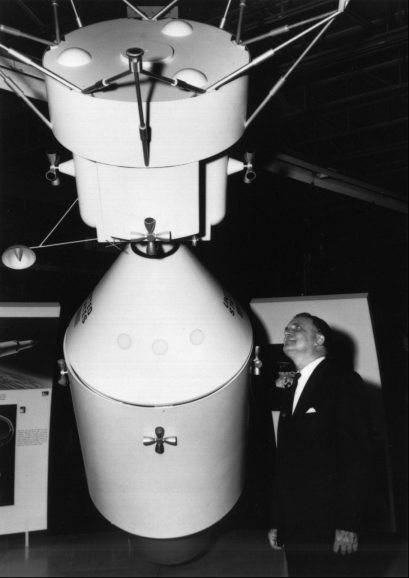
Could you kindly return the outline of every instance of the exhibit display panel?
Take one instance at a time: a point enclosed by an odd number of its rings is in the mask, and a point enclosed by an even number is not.
[[[55,349],[60,306],[56,303],[0,303],[0,534],[7,534],[47,529],[47,504],[50,420]]]

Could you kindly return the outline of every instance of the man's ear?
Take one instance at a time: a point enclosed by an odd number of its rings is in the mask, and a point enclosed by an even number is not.
[[[317,345],[322,346],[323,346],[325,342],[325,338],[324,335],[320,334],[317,334],[316,339],[316,341]]]

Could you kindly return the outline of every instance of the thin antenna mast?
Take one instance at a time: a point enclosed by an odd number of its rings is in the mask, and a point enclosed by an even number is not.
[[[219,25],[220,30],[221,29],[224,29],[226,22],[227,17],[232,1],[233,0],[228,0],[228,1],[225,12],[223,16]]]
[[[3,79],[6,85],[20,98],[24,101],[43,122],[52,131],[52,124],[37,108],[27,97],[22,90],[13,80],[3,73],[3,72],[0,68],[0,75]]]
[[[71,0],[71,4],[75,15],[75,18],[77,22],[79,28],[82,28],[83,26],[78,13],[75,5],[74,0]]]
[[[54,46],[55,43],[26,33],[14,28],[1,24],[0,25],[0,32],[18,37],[25,38],[49,46]]]
[[[32,248],[39,248],[43,246],[46,241],[52,234],[64,219],[72,209],[77,202],[78,202],[78,198],[73,201],[73,202],[68,209],[59,220],[56,224],[46,236],[40,243],[37,247],[29,247]]]
[[[155,21],[157,20],[164,14],[171,9],[174,5],[178,3],[179,0],[172,0],[168,5],[158,11],[151,19],[151,20]]]
[[[144,20],[149,20],[148,16],[141,10],[138,8],[134,6],[127,0],[121,0],[130,8]]]
[[[44,74],[63,84],[72,90],[79,92],[82,92],[79,88],[70,82],[66,80],[57,74],[38,64],[33,60],[19,52],[0,43],[0,48],[4,50],[9,54],[18,60],[38,70]]]
[[[303,59],[329,27],[333,22],[334,20],[328,21],[319,33],[307,47],[290,68],[285,75],[280,78],[272,88],[267,96],[259,106],[252,114],[246,122],[244,127],[247,128],[251,124],[256,117],[265,107],[268,103],[283,85],[287,79],[297,66]]]
[[[270,49],[257,57],[249,63],[223,78],[207,88],[206,91],[215,90],[233,80],[249,70],[275,55],[279,51],[315,29],[335,17],[340,12],[336,11],[330,16],[312,26],[275,48]]]
[[[246,6],[246,0],[240,0],[240,3],[239,16],[235,40],[238,45],[240,42],[241,34],[242,30],[244,13]]]
[[[58,10],[58,0],[51,0],[53,11],[54,18],[55,34],[56,39],[55,41],[57,45],[61,42],[60,31],[59,21]]]
[[[265,39],[271,37],[277,36],[282,34],[287,33],[296,28],[327,17],[334,14],[334,11],[332,11],[321,15],[317,16],[295,23],[281,26],[261,35],[257,36],[241,42],[241,45],[249,46],[248,45]]]

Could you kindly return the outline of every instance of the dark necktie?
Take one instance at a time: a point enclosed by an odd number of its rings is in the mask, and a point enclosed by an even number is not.
[[[292,415],[292,407],[294,398],[294,394],[297,386],[298,381],[301,375],[298,371],[294,376],[292,384],[285,393],[281,410],[278,424],[277,439],[277,447],[280,448],[280,433],[285,427],[285,423],[291,423],[287,421]]]

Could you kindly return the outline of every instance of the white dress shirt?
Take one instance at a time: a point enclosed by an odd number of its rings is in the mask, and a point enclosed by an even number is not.
[[[293,406],[292,411],[294,412],[299,399],[308,380],[314,370],[325,358],[324,356],[315,359],[307,365],[301,370],[297,372],[301,374],[298,380],[294,396],[293,402]]]

